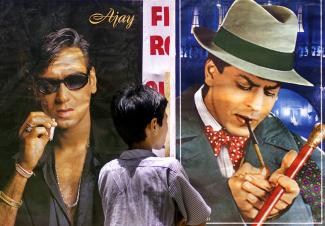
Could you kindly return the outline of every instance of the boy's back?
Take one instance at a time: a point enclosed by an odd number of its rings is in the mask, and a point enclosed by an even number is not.
[[[168,226],[175,225],[175,221],[186,219],[188,225],[204,225],[211,211],[199,193],[191,186],[183,168],[177,160],[172,158],[158,158],[151,150],[164,148],[168,127],[166,109],[168,103],[167,99],[156,91],[144,85],[129,86],[122,89],[114,95],[111,105],[112,117],[116,128],[119,134],[128,145],[130,150],[123,152],[119,159],[111,161],[104,166],[100,173],[99,180],[99,190],[102,198],[102,202],[105,218],[105,226],[111,225],[118,226]]]
[[[99,181],[99,189],[102,196],[102,200],[105,217],[105,225],[121,225],[125,226],[130,225],[138,226],[147,225],[157,225],[162,226],[175,225],[175,213],[177,208],[187,221],[187,224],[194,225],[199,224],[206,221],[210,213],[210,209],[205,203],[202,198],[195,189],[191,186],[185,173],[180,163],[175,158],[161,158],[157,157],[151,151],[139,149],[134,149],[123,152],[120,158],[107,163],[100,172]]]

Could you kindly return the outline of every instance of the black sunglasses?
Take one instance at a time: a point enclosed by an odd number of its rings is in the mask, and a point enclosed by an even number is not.
[[[61,80],[57,79],[47,78],[37,78],[36,81],[36,86],[39,92],[43,94],[50,94],[58,91],[59,88],[61,83],[64,83],[66,87],[70,90],[77,90],[83,88],[88,82],[89,75],[88,71],[87,74],[80,72],[78,72],[70,75]]]

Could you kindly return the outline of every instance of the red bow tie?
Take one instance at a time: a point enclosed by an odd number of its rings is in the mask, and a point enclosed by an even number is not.
[[[244,153],[244,147],[248,138],[239,136],[231,135],[226,131],[223,129],[214,132],[211,126],[206,126],[205,128],[205,132],[212,147],[216,156],[218,156],[220,152],[221,148],[222,145],[226,146],[228,149],[229,156],[235,169],[239,167],[242,157],[243,159]]]

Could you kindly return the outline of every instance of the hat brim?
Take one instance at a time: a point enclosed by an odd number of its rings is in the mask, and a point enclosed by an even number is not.
[[[202,48],[206,49],[208,52],[224,61],[229,64],[251,74],[264,79],[281,82],[306,86],[313,86],[313,84],[308,81],[301,76],[293,69],[289,71],[282,71],[264,67],[245,61],[241,59],[230,54],[219,47],[213,42],[213,38],[215,37],[216,33],[215,31],[205,28],[201,27],[194,27],[193,32],[194,36]]]

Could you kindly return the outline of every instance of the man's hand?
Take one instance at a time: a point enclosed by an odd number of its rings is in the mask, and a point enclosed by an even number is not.
[[[21,127],[19,131],[19,136],[23,147],[19,157],[19,162],[21,166],[25,169],[29,171],[33,171],[44,151],[45,146],[49,140],[49,132],[52,127],[56,127],[57,123],[44,113],[42,112],[31,112]]]
[[[264,202],[268,197],[270,191],[278,184],[282,186],[285,190],[284,194],[271,212],[270,217],[275,216],[282,210],[286,209],[293,201],[299,193],[299,185],[293,180],[284,175],[285,170],[291,165],[297,154],[295,151],[290,151],[285,156],[282,161],[280,169],[277,169],[268,179],[268,172],[264,169],[259,169],[254,167],[248,163],[244,163],[242,167],[238,170],[234,176],[229,179],[228,183],[234,199],[242,215],[247,219],[254,219],[257,215],[259,210],[263,206]]]
[[[300,191],[299,187],[296,181],[284,175],[284,173],[290,166],[296,157],[297,155],[296,151],[290,150],[284,157],[281,164],[281,167],[274,172],[271,176],[269,180],[271,184],[275,185],[274,186],[278,185],[282,186],[285,190],[285,193],[283,194],[281,198],[278,202],[275,207],[276,208],[280,210],[286,209],[293,201],[298,195]]]
[[[19,164],[25,169],[31,172],[34,168],[42,155],[44,151],[45,146],[49,139],[49,132],[51,127],[57,126],[57,123],[50,118],[43,112],[31,112],[21,127],[19,131],[19,137],[22,143],[23,148],[20,153],[19,160]],[[22,198],[25,187],[27,182],[27,178],[22,176],[16,170],[12,177],[4,188],[3,191],[6,195],[17,202],[19,202]],[[5,203],[0,201],[0,224],[3,225],[13,226],[15,223],[18,209],[10,206]]]
[[[229,179],[228,183],[234,199],[242,215],[247,219],[254,219],[258,212],[258,211],[262,206],[264,202],[267,193],[273,188],[268,180],[268,171],[265,169],[259,169],[254,167],[248,163],[244,163],[241,168],[237,171],[235,175]]]

